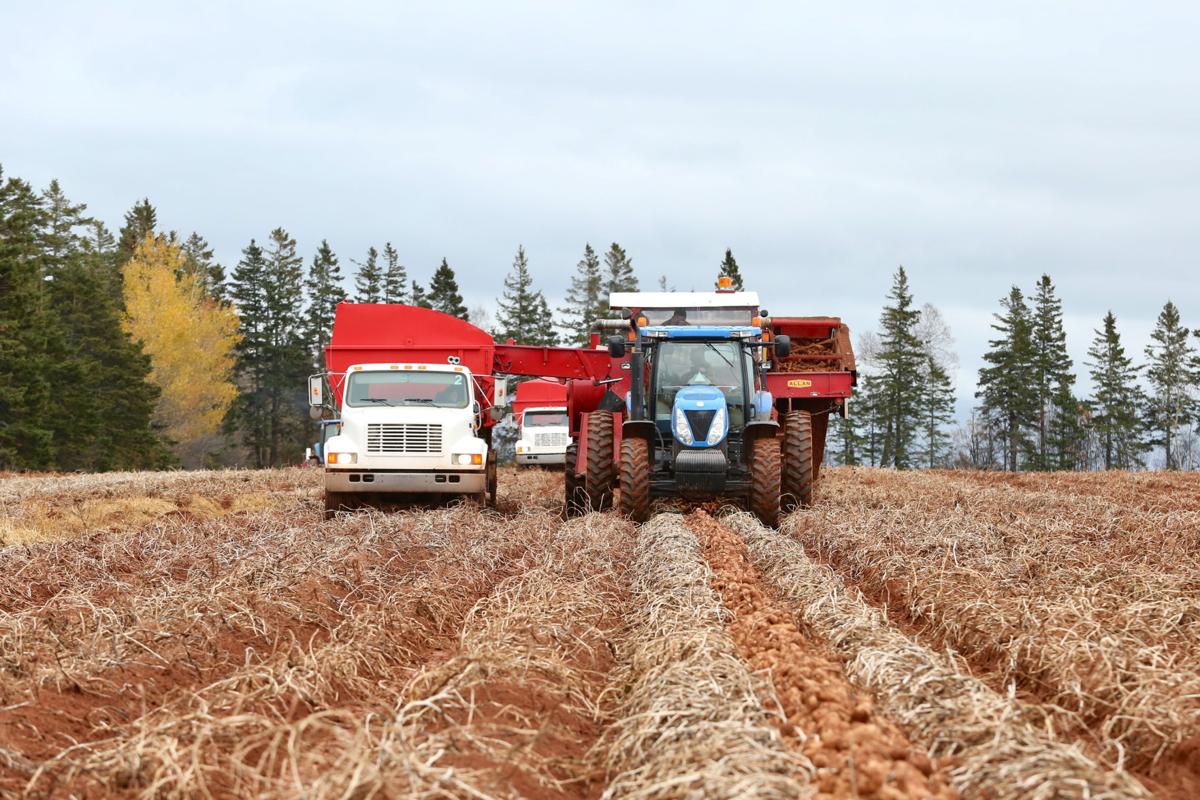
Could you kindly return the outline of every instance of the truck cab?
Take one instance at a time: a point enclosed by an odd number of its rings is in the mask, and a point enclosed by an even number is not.
[[[494,458],[484,434],[480,405],[475,399],[473,376],[466,366],[443,363],[367,363],[348,366],[340,383],[340,417],[322,449],[327,516],[379,496],[425,494],[472,496],[484,504],[494,492]],[[322,399],[319,384],[310,388],[310,403],[319,408]]]

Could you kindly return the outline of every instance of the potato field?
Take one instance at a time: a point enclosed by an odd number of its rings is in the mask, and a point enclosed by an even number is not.
[[[0,490],[0,797],[555,798],[1200,798],[1200,479],[1181,473],[1022,475],[834,469],[824,474],[814,509],[792,513],[775,532],[734,507],[661,508],[639,527],[609,511],[562,521],[562,473],[502,470],[496,511],[465,504],[323,517],[319,470],[176,472],[2,478]]]

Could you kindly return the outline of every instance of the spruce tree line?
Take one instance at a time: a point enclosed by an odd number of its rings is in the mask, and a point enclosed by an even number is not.
[[[1174,303],[1166,302],[1145,351],[1146,363],[1137,365],[1124,349],[1114,313],[1107,312],[1089,347],[1087,366],[1094,386],[1091,398],[1079,398],[1072,389],[1076,379],[1062,324],[1062,307],[1050,278],[1044,274],[1035,287],[1032,308],[1019,287],[1012,286],[992,324],[997,336],[991,340],[979,378],[978,405],[972,417],[963,465],[986,469],[1025,470],[1132,469],[1143,467],[1150,452],[1160,447],[1166,469],[1194,468],[1198,458],[1193,426],[1200,424],[1196,398],[1200,388],[1200,357]],[[1149,392],[1139,383],[1144,376]]]
[[[118,240],[99,221],[87,216],[85,204],[71,202],[57,181],[40,193],[20,177],[6,177],[0,168],[0,470],[94,470],[156,468],[173,464],[172,456],[153,417],[159,390],[149,381],[150,359],[122,326],[123,303],[120,267],[123,254],[132,252],[142,220],[128,218]]]
[[[950,332],[936,308],[928,304],[917,308],[904,267],[897,269],[880,318],[879,331],[860,336],[858,389],[845,418],[835,416],[830,429],[831,440],[827,446],[831,462],[846,465],[886,466],[898,469],[948,466],[951,447],[949,428],[954,416],[954,387],[950,376],[955,365]]]

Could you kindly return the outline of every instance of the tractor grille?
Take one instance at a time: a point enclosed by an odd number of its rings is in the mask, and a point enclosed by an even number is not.
[[[693,436],[696,442],[702,443],[708,436],[712,421],[716,413],[715,409],[713,410],[689,410],[685,411],[686,416],[691,428]]]
[[[552,432],[548,433],[536,433],[534,437],[534,445],[540,447],[566,447],[570,442],[570,437],[567,433],[557,432]]]
[[[435,454],[442,453],[442,426],[438,424],[396,423],[372,423],[367,425],[367,453]]]

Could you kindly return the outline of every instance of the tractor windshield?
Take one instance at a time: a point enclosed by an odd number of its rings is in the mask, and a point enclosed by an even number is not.
[[[676,395],[682,387],[702,385],[713,386],[722,390],[729,408],[731,427],[739,427],[744,423],[745,383],[745,357],[741,345],[731,341],[716,342],[676,340],[663,342],[658,346],[656,355],[655,418],[659,420],[669,419]]]
[[[351,373],[346,396],[346,404],[353,407],[378,405],[397,406],[424,406],[446,408],[465,408],[469,400],[469,394],[466,376],[462,373],[414,371],[365,371]]]

